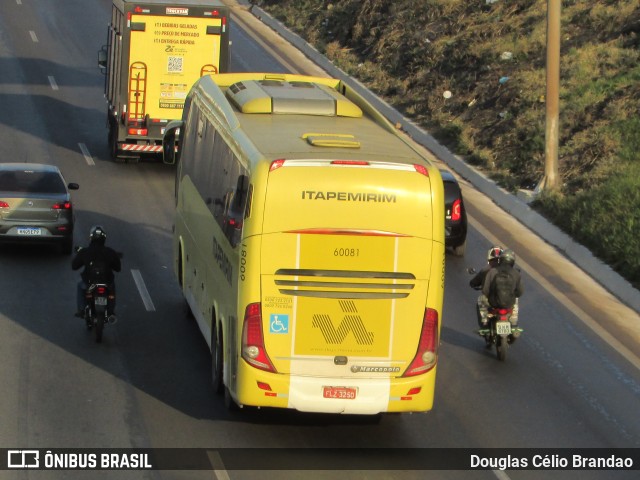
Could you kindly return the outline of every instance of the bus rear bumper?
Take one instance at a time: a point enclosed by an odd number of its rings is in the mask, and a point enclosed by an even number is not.
[[[409,378],[341,378],[286,375],[263,372],[256,374],[254,369],[245,365],[246,369],[254,370],[251,380],[246,380],[237,392],[237,400],[239,404],[244,405],[294,409],[305,412],[373,415],[386,412],[426,412],[432,408],[435,383],[435,368],[423,375]]]

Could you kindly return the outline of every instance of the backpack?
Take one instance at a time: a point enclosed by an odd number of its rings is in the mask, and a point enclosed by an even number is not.
[[[93,260],[89,263],[88,270],[88,281],[90,284],[103,283],[108,283],[108,268],[105,262]]]
[[[502,268],[498,268],[496,274],[492,280],[488,298],[490,305],[496,308],[511,308],[515,304],[516,298],[515,294],[516,286],[516,280],[507,269]]]

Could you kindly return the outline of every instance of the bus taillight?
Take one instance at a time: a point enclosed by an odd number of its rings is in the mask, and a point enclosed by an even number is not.
[[[429,175],[427,168],[425,166],[417,164],[414,164],[414,168],[416,171],[417,172],[423,175],[428,177]]]
[[[261,303],[253,303],[246,306],[242,335],[241,355],[243,359],[256,368],[270,372],[276,373],[276,370],[271,361],[266,351],[262,330]]]
[[[285,159],[279,159],[272,161],[270,167],[270,171],[273,171],[283,166],[285,161]]]
[[[438,312],[433,309],[427,308],[424,315],[422,329],[416,354],[408,369],[404,372],[403,377],[408,377],[426,373],[436,365],[437,361],[438,331]]]

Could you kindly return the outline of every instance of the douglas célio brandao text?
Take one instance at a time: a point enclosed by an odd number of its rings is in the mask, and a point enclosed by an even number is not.
[[[587,456],[580,454],[563,455],[553,454],[535,454],[527,456],[517,456],[509,455],[502,457],[483,456],[472,454],[470,457],[470,469],[494,469],[498,470],[517,469],[630,469],[634,468],[634,459],[627,457],[620,457],[615,455],[601,456]]]

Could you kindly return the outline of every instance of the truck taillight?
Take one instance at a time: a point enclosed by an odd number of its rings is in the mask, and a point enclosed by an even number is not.
[[[147,136],[148,134],[148,129],[144,128],[129,128],[128,130],[128,134],[130,135],[143,136]]]
[[[427,308],[424,315],[421,333],[416,354],[410,365],[402,376],[407,377],[423,374],[429,371],[436,365],[437,361],[438,333],[438,312],[433,309]]]
[[[246,306],[242,335],[241,355],[243,359],[256,368],[270,372],[276,373],[276,370],[271,361],[266,351],[262,330],[261,303],[253,303]]]

